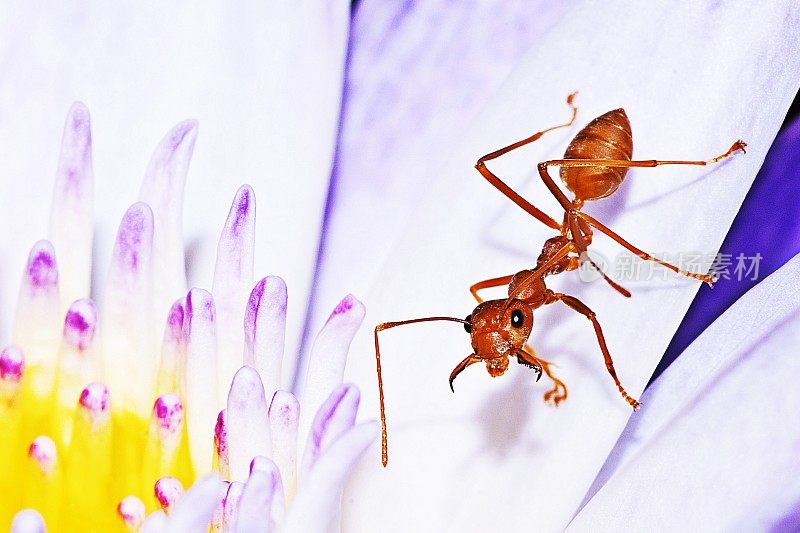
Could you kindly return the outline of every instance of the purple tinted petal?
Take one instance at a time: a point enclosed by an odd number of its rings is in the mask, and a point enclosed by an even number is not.
[[[308,438],[303,459],[302,479],[306,478],[321,456],[340,436],[354,425],[360,399],[359,391],[354,385],[344,384],[336,388],[318,410],[314,419]]]
[[[236,525],[239,503],[244,487],[244,483],[233,481],[229,485],[223,504],[223,530],[226,532],[237,532]]]
[[[152,207],[154,219],[154,231],[153,242],[155,267],[154,284],[156,297],[155,308],[159,322],[163,318],[173,298],[186,290],[186,280],[184,260],[183,225],[183,198],[186,178],[197,135],[198,126],[196,121],[188,120],[178,124],[166,134],[154,152],[144,177],[139,195],[139,199]]]
[[[55,375],[63,315],[60,314],[58,271],[54,250],[50,242],[42,240],[36,243],[30,252],[20,286],[14,323],[13,343],[25,351],[26,364],[29,369],[32,387],[39,394],[46,394],[50,392]]]
[[[250,466],[250,477],[256,471],[260,471],[267,475],[270,483],[270,488],[272,495],[269,514],[270,530],[277,531],[282,523],[284,519],[286,500],[281,474],[276,463],[266,457],[258,456],[253,459]]]
[[[750,288],[769,275],[800,251],[800,203],[795,199],[797,170],[800,166],[800,117],[778,134],[720,249],[720,263],[721,277],[713,287],[701,287],[651,379],[651,383],[669,366],[698,335]],[[753,272],[747,272],[752,266]]]
[[[270,398],[280,388],[282,363],[284,352],[287,300],[287,290],[284,280],[275,276],[269,276],[260,280],[251,291],[244,319],[245,345],[244,355],[245,363],[257,369],[264,384],[266,398]]]
[[[473,308],[466,289],[478,280],[509,274],[534,263],[542,243],[554,234],[492,188],[472,167],[480,156],[570,118],[564,97],[579,88],[580,117],[572,129],[546,134],[540,142],[508,155],[491,167],[526,198],[559,219],[563,213],[536,173],[536,163],[558,156],[582,125],[604,112],[624,106],[634,125],[634,158],[708,158],[725,151],[737,137],[750,142],[748,152],[713,167],[645,169],[631,171],[616,202],[598,202],[586,209],[632,243],[654,253],[692,251],[715,252],[758,170],[797,87],[800,59],[797,55],[797,7],[788,1],[761,5],[758,14],[765,26],[753,27],[754,3],[727,2],[725,8],[660,2],[636,5],[609,4],[599,11],[590,2],[577,4],[548,35],[546,46],[532,48],[473,126],[465,130],[436,170],[421,202],[369,294],[370,310],[375,322],[441,314],[463,317]],[[445,383],[448,372],[470,351],[469,338],[445,325],[398,328],[384,337],[386,392],[395,398],[391,417],[406,427],[393,442],[406,449],[403,462],[386,472],[377,467],[359,469],[352,494],[378,493],[383,498],[411,501],[409,509],[450,509],[470,479],[481,478],[481,489],[489,494],[515,487],[516,498],[495,500],[490,507],[473,506],[470,513],[403,512],[401,508],[378,506],[369,497],[353,499],[353,529],[369,531],[389,522],[407,530],[428,529],[563,529],[575,511],[632,413],[609,377],[591,323],[568,309],[549,306],[537,311],[532,347],[558,364],[557,375],[569,386],[569,399],[557,410],[544,408],[541,400],[549,384],[536,381],[514,364],[511,375],[491,382],[483,371],[464,372],[464,389],[454,397]],[[603,284],[586,284],[567,272],[552,281],[552,288],[574,294],[592,308],[600,322],[620,380],[634,397],[642,391],[700,284],[653,281],[629,299],[620,297]],[[368,405],[377,405],[374,367],[350,364],[348,378],[361,387]],[[612,258],[620,253],[619,246],[598,236],[592,246]],[[521,519],[518,501],[548,501],[548,505]],[[435,470],[448,475],[418,483],[405,474]],[[361,355],[375,350],[366,334],[352,349]],[[613,33],[593,32],[602,20],[617,29]],[[729,47],[731,34],[748,46]],[[768,42],[761,37],[766,26],[775,34]],[[614,54],[595,53],[610,48]]]
[[[120,224],[105,288],[103,314],[103,338],[114,339],[114,350],[104,350],[104,366],[107,376],[106,380],[112,395],[120,408],[133,411],[143,418],[149,413],[155,388],[158,360],[158,342],[152,304],[153,213],[148,205],[138,201],[127,210]]]
[[[321,270],[312,302],[333,302],[342,286],[364,295],[378,274],[378,269],[430,183],[444,154],[449,154],[465,130],[487,103],[498,99],[495,93],[524,54],[534,45],[546,46],[543,36],[562,19],[568,5],[538,0],[533,2],[522,0],[465,3],[437,0],[430,2],[386,2],[366,0],[360,2],[353,23],[350,58],[348,62],[343,119],[323,248]],[[312,324],[321,324],[328,309],[315,304]],[[369,257],[369,261],[354,261],[353,257]],[[448,95],[440,99],[431,95]]]
[[[800,408],[800,390],[797,386],[800,362],[792,348],[800,343],[800,254],[740,298],[703,332],[645,393],[643,412],[631,419],[587,495],[585,506],[573,520],[571,530],[582,531],[602,523],[602,528],[611,531],[622,529],[637,531],[656,523],[665,530],[796,531],[798,522],[797,504],[800,499],[800,457],[798,453],[799,427],[795,422]]]
[[[235,532],[240,533],[267,533],[273,530],[271,520],[271,510],[273,506],[273,502],[280,484],[280,478],[276,478],[262,470],[254,470],[250,475],[244,487],[239,503]]]
[[[169,519],[170,531],[206,531],[210,525],[214,511],[221,500],[225,485],[216,474],[210,474],[201,478],[188,490],[175,507]]]
[[[228,451],[228,433],[227,435],[226,408],[219,412],[214,432],[214,450],[218,471],[221,476],[226,479],[230,477],[230,467]]]
[[[168,315],[161,347],[161,355],[158,373],[156,394],[162,394],[168,392],[176,392],[180,397],[185,397],[186,347],[186,341],[184,324],[185,316],[185,298],[181,298],[172,305]]]
[[[322,457],[301,487],[288,513],[283,531],[290,532],[315,531],[328,531],[338,518],[342,487],[357,463],[378,435],[378,424],[374,422],[366,422],[353,427],[332,444]],[[314,509],[313,513],[307,509]]]
[[[93,187],[91,128],[89,111],[81,102],[75,102],[70,109],[65,124],[50,216],[50,238],[59,257],[60,262],[62,309],[77,299],[87,297],[90,289],[92,257],[93,225]]]
[[[224,385],[218,390],[220,406],[225,403],[227,396],[227,387],[236,372],[243,364],[243,348],[244,334],[242,325],[244,319],[248,295],[253,283],[253,263],[255,243],[255,227],[256,201],[252,188],[244,184],[237,192],[230,209],[226,222],[219,240],[212,292],[217,306],[218,338],[219,353],[218,360],[219,383]]]
[[[228,452],[231,480],[244,482],[247,478],[250,464],[255,456],[268,456],[272,453],[268,417],[268,406],[264,394],[264,389],[257,371],[250,367],[244,366],[235,375],[229,392],[226,413],[226,419],[228,442]]]
[[[272,440],[272,459],[279,467],[286,496],[289,501],[294,496],[297,480],[298,428],[300,413],[300,406],[298,400],[292,393],[285,391],[276,391],[269,408],[270,435]]]
[[[217,403],[217,348],[214,300],[207,291],[197,288],[190,290],[186,298],[186,324],[187,346],[186,369],[186,398],[188,409],[186,420],[192,459],[196,472],[201,475],[210,472],[212,467],[213,447],[212,433],[219,410]]]
[[[352,295],[347,295],[336,307],[315,339],[301,391],[302,408],[299,435],[307,435],[312,422],[312,418],[331,393],[341,384],[350,344],[362,322],[366,311],[364,305]]]

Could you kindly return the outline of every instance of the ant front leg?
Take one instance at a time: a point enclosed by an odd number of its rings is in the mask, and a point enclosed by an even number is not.
[[[553,374],[551,363],[539,358],[526,350],[522,350],[516,354],[520,364],[539,370],[539,378],[542,370],[553,381],[554,387],[545,393],[544,398],[545,402],[552,403],[557,406],[568,397],[567,389],[564,383]],[[530,349],[527,345],[526,348]]]
[[[613,379],[623,397],[635,410],[642,404],[630,396],[623,387],[616,373],[610,353],[607,347],[601,327],[594,312],[580,300],[572,296],[559,293],[553,293],[553,301],[561,301],[570,308],[582,314],[592,322],[597,338],[600,347],[603,354],[607,370]]]
[[[569,121],[563,124],[545,129],[510,145],[485,155],[477,160],[476,168],[491,184],[520,207],[542,223],[553,229],[561,231],[562,227],[558,222],[526,200],[487,168],[485,163],[523,146],[536,141],[546,133],[561,128],[571,127],[577,115],[577,107],[572,103],[576,93],[571,93],[566,100],[573,113]]]

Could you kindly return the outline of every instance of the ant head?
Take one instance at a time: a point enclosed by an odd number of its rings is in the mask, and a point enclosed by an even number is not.
[[[503,358],[513,355],[523,348],[532,330],[533,322],[533,312],[530,306],[521,300],[511,298],[506,300],[494,300],[480,303],[466,319],[465,329],[471,334],[471,341],[475,356],[481,359],[490,359]]]

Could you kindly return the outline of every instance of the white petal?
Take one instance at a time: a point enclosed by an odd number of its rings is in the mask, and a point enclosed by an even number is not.
[[[283,533],[298,533],[310,531],[330,531],[338,521],[342,486],[359,460],[367,449],[376,439],[378,432],[378,425],[374,422],[366,422],[353,427],[332,444],[319,461],[307,480],[302,485],[291,507],[282,530]]]
[[[774,531],[796,528],[796,506],[800,496],[800,457],[797,452],[798,432],[795,419],[800,407],[800,390],[796,385],[800,362],[789,347],[800,344],[800,255],[752,289],[714,322],[646,392],[641,416],[631,420],[588,496],[589,502],[569,526],[577,532],[590,527],[595,531],[636,530],[657,523],[661,529],[683,530]]]
[[[218,413],[216,406],[217,399],[216,392],[218,386],[216,370],[216,357],[217,349],[214,300],[209,293],[201,289],[191,289],[186,298],[187,349],[186,372],[186,388],[187,404],[186,421],[192,459],[196,473],[201,475],[211,471],[213,452],[213,433]]]
[[[248,297],[253,283],[253,259],[255,243],[255,230],[256,200],[252,189],[244,184],[236,194],[218,244],[216,264],[212,291],[217,307],[218,339],[219,352],[218,357],[218,379],[221,384],[228,384],[243,363],[242,347],[244,342],[243,324]],[[227,399],[227,390],[221,386],[218,395],[219,408],[224,406]]]
[[[186,345],[186,340],[184,323],[186,318],[185,298],[182,297],[172,305],[168,314],[164,331],[161,350],[161,357],[159,362],[156,394],[159,395],[170,392],[176,393],[185,400]]]
[[[273,397],[269,409],[269,416],[270,434],[272,441],[272,458],[279,468],[287,501],[291,501],[294,496],[297,482],[298,427],[300,412],[300,406],[296,397],[288,391],[277,391]]]
[[[153,238],[154,260],[154,281],[156,318],[160,326],[172,299],[186,291],[186,281],[183,244],[183,224],[184,186],[197,135],[198,123],[192,119],[179,123],[166,134],[153,153],[144,176],[139,194],[139,199],[152,207],[154,218],[154,234]]]
[[[89,111],[81,102],[75,102],[69,110],[64,130],[50,216],[50,237],[59,259],[60,267],[61,308],[63,313],[74,300],[88,297],[90,293],[93,229],[93,186],[91,130]]]
[[[263,472],[269,480],[269,489],[272,493],[270,505],[269,515],[270,531],[278,531],[283,522],[286,508],[286,501],[281,474],[276,463],[266,457],[258,456],[253,459],[250,468],[250,477],[257,470]]]
[[[275,276],[267,276],[259,281],[251,291],[244,319],[245,346],[244,351],[244,363],[258,370],[265,388],[265,396],[270,399],[281,386],[281,370],[284,353],[287,301],[287,289],[284,280]]]
[[[243,489],[237,512],[236,529],[237,533],[266,533],[277,530],[271,516],[275,499],[278,498],[283,501],[279,475],[276,469],[269,471],[254,469],[251,473]]]
[[[152,313],[153,251],[153,214],[148,205],[138,201],[127,210],[120,224],[109,273],[106,281],[105,300],[102,315],[102,322],[104,367],[110,392],[117,405],[133,412],[144,418],[148,416],[153,401],[158,363],[158,345]]]
[[[53,248],[51,242],[42,240],[36,243],[30,252],[19,288],[13,337],[13,342],[23,350],[30,377],[30,384],[38,394],[47,394],[51,389],[55,375],[57,357],[62,321],[59,311],[59,275]]]
[[[149,515],[140,529],[140,533],[161,533],[167,530],[168,520],[166,515],[162,510],[157,510]]]
[[[343,384],[336,388],[326,400],[317,412],[308,435],[301,471],[301,480],[305,480],[309,474],[314,468],[317,462],[330,446],[339,439],[341,435],[353,427],[358,409],[360,394],[357,388],[349,384]]]
[[[238,513],[239,502],[244,488],[244,483],[233,481],[230,484],[223,502],[223,531],[226,533],[236,533],[236,520]]]
[[[721,153],[738,137],[750,142],[748,153],[713,168],[645,169],[630,174],[617,198],[586,209],[636,245],[653,252],[692,252],[715,253],[771,142],[797,88],[800,65],[796,3],[787,2],[754,8],[750,2],[727,3],[724,9],[660,2],[636,6],[585,2],[548,35],[547,45],[533,49],[481,117],[451,152],[368,298],[372,323],[433,315],[466,316],[475,305],[466,289],[473,283],[532,267],[541,242],[554,235],[482,180],[473,167],[478,157],[570,117],[563,98],[578,88],[581,125],[603,112],[624,105],[633,124],[636,158],[705,159]],[[607,373],[591,324],[579,315],[557,308],[538,311],[531,345],[544,358],[556,361],[556,371],[570,389],[570,399],[556,410],[541,404],[547,382],[535,384],[532,372],[516,364],[502,380],[492,381],[477,364],[461,375],[455,397],[446,385],[450,370],[471,351],[465,332],[450,324],[417,325],[389,330],[381,338],[392,459],[386,472],[380,468],[379,455],[359,473],[343,501],[352,506],[343,527],[353,531],[371,531],[386,523],[399,530],[561,529],[569,521],[631,414]],[[621,381],[633,396],[640,394],[696,291],[697,283],[630,284],[635,297],[625,300],[604,284],[582,285],[574,272],[552,279],[551,288],[576,294],[598,313]],[[491,168],[543,209],[560,219],[562,214],[535,174],[536,163],[563,154],[564,144],[578,131],[553,132],[534,145],[510,154]],[[374,371],[366,365],[353,365],[348,376],[364,392],[366,412],[378,413]],[[462,494],[464,487],[480,486],[482,493],[510,495],[478,507]],[[613,258],[620,249],[597,237],[593,248]],[[372,336],[362,335],[353,347],[354,353],[371,353]],[[520,501],[536,505],[536,512],[520,516]],[[378,503],[404,500],[415,512]]]
[[[301,391],[301,403],[302,407],[299,430],[299,435],[307,435],[314,417],[322,405],[333,391],[341,384],[350,344],[363,320],[365,312],[364,305],[352,295],[347,295],[336,307],[314,341]]]
[[[213,513],[221,498],[221,494],[225,486],[216,474],[210,474],[197,481],[187,492],[177,505],[168,520],[168,531],[174,533],[206,532],[209,527]]]
[[[234,377],[230,389],[226,411],[227,447],[231,480],[243,482],[247,479],[251,462],[255,456],[271,456],[271,443],[268,419],[268,406],[264,394],[264,389],[257,371],[251,367],[243,366]]]

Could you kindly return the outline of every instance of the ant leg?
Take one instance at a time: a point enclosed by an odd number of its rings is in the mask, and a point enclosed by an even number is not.
[[[545,129],[510,145],[485,155],[477,160],[476,169],[496,188],[524,210],[541,222],[553,229],[561,230],[562,226],[551,217],[534,206],[511,188],[497,176],[486,167],[485,163],[520,147],[534,142],[548,132],[558,129],[572,126],[577,114],[577,107],[572,103],[576,93],[571,93],[566,100],[572,111],[572,118],[566,123]]]
[[[613,280],[588,256],[588,244],[590,244],[592,234],[591,229],[586,222],[573,216],[569,216],[569,225],[572,235],[573,241],[578,248],[585,259],[603,278],[609,285],[625,297],[631,297],[631,293]]]
[[[547,166],[572,167],[654,167],[664,165],[696,165],[703,166],[715,163],[732,156],[739,151],[745,152],[746,144],[743,140],[737,140],[725,153],[704,161],[689,161],[645,160],[640,161],[620,160],[588,159],[567,159],[551,160],[539,163],[537,167],[540,176],[551,193],[567,212],[573,209],[573,205],[548,173]]]
[[[477,357],[473,354],[473,355],[468,356],[459,363],[454,369],[451,373],[449,380],[450,387],[452,392],[454,393],[453,382],[460,373],[469,366],[482,360],[481,358]]]
[[[651,167],[666,165],[684,165],[705,166],[716,163],[726,158],[731,157],[740,151],[745,153],[747,144],[741,140],[736,140],[726,152],[708,160],[683,161],[675,160],[640,160],[636,161],[626,160],[582,159],[565,159],[545,161],[539,164],[540,167],[558,166],[563,167]]]
[[[470,288],[470,292],[479,304],[485,301],[478,295],[478,291],[485,289],[504,285],[508,285],[513,277],[513,275],[508,275],[506,276],[485,280],[475,283]]]
[[[611,238],[619,244],[644,260],[651,261],[661,265],[677,273],[687,277],[699,280],[712,287],[717,278],[712,274],[699,274],[683,270],[672,264],[661,260],[645,252],[628,242],[612,230],[601,223],[589,215],[579,211],[578,216],[587,221],[590,225],[594,227]]]
[[[450,321],[465,324],[470,324],[465,320],[449,317],[427,317],[402,321],[382,323],[377,325],[374,330],[374,335],[376,363],[378,379],[379,393],[380,413],[382,432],[381,431],[382,451],[382,463],[385,468],[388,461],[388,437],[385,412],[385,407],[383,385],[380,352],[378,334],[381,331],[403,325],[433,321]]]
[[[587,306],[577,298],[567,295],[559,293],[554,293],[553,297],[553,301],[561,301],[569,307],[587,317],[593,324],[598,341],[600,347],[604,357],[607,370],[613,379],[624,399],[632,406],[635,411],[641,404],[626,392],[619,379],[614,368],[613,362],[605,341],[601,327],[594,312]]]
[[[548,166],[573,167],[654,167],[662,165],[696,165],[703,166],[715,163],[732,156],[739,151],[745,152],[746,146],[745,141],[737,140],[725,153],[704,161],[681,161],[643,160],[639,161],[619,160],[587,159],[570,159],[554,160],[543,162],[538,165],[539,172],[546,185],[567,211],[575,211],[577,216],[644,260],[653,261],[677,273],[706,283],[711,286],[716,280],[715,276],[708,274],[699,274],[683,270],[669,263],[660,260],[630,244],[617,234],[589,215],[566,206],[564,202],[566,197],[552,179],[547,170]]]
[[[555,376],[551,368],[552,364],[532,354],[528,350],[533,351],[526,345],[527,350],[521,350],[516,354],[520,363],[535,368],[541,368],[548,377],[553,381],[554,385],[552,389],[545,393],[544,400],[557,406],[568,397],[568,393],[565,384]]]

